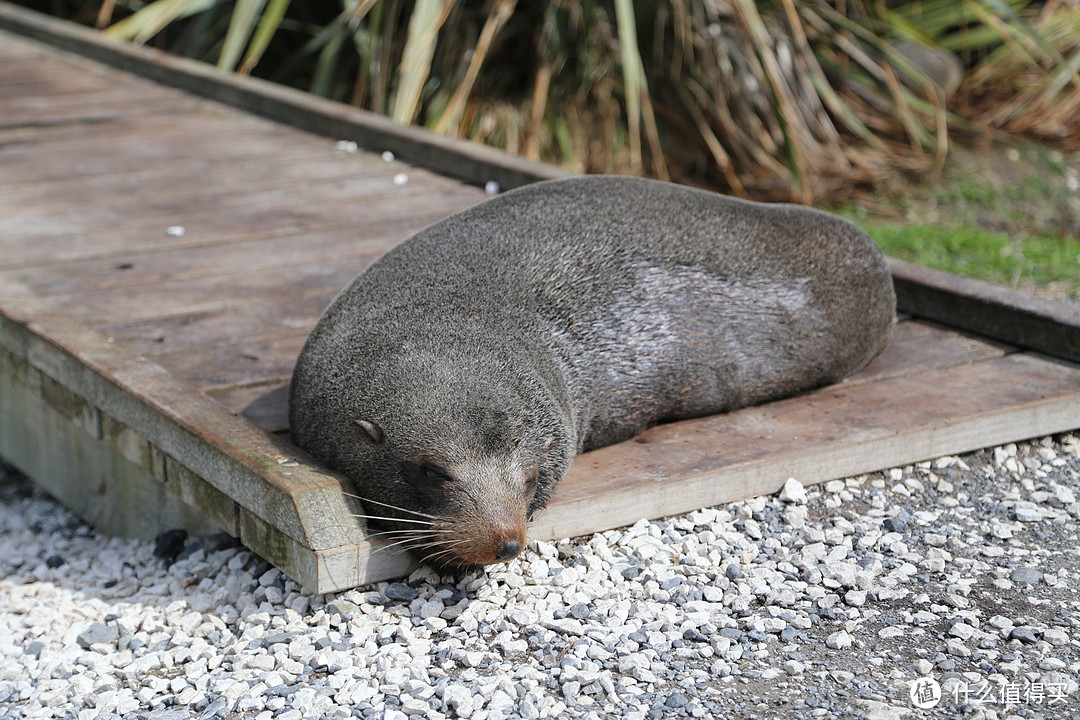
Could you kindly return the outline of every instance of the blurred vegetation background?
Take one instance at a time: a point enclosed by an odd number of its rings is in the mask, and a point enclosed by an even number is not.
[[[1052,262],[1066,265],[1048,281],[1080,284],[1080,204],[1073,158],[1080,149],[1080,2],[1074,0],[609,0],[149,0],[23,0],[23,4],[97,27],[114,37],[210,62],[225,70],[260,76],[449,135],[466,138],[582,172],[648,175],[759,199],[834,205],[849,203],[849,215],[870,227],[889,213],[922,220],[929,202],[939,228],[949,226],[941,185],[964,187],[954,193],[965,209],[956,221],[997,237],[990,262],[964,262],[969,273],[1021,284],[1014,267],[995,271],[1002,253],[1028,263],[1022,241],[1052,238],[1063,248]],[[960,148],[986,148],[992,139],[1023,149],[1034,184],[1023,175],[989,183],[986,212],[971,211],[984,166],[969,183],[945,160]],[[1055,212],[1023,211],[1031,203],[1051,205]]]

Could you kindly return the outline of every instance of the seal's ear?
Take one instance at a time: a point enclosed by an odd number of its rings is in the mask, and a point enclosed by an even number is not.
[[[384,441],[384,434],[382,429],[374,423],[370,421],[362,419],[357,419],[353,421],[363,432],[369,440],[376,444],[382,444]]]

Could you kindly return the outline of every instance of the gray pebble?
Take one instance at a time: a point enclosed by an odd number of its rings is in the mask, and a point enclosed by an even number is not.
[[[390,600],[403,601],[411,601],[415,599],[419,596],[419,591],[411,586],[399,582],[395,582],[389,584],[384,591],[384,595]]]
[[[1010,578],[1013,582],[1034,585],[1043,581],[1043,573],[1038,569],[1031,567],[1020,567],[1012,571]]]
[[[119,638],[119,629],[117,625],[113,624],[108,625],[99,623],[95,623],[78,635],[77,640],[78,644],[85,649],[89,649],[93,645],[101,643],[110,644],[116,643]]]
[[[1034,633],[1030,628],[1024,627],[1015,627],[1010,633],[1009,637],[1020,641],[1026,644],[1033,644],[1037,642],[1037,639]]]

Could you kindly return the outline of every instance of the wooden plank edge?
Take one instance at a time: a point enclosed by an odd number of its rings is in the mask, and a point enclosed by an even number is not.
[[[544,540],[589,534],[631,525],[642,519],[654,519],[774,493],[780,490],[787,478],[794,477],[806,486],[895,467],[1076,429],[1078,416],[1075,395],[1017,408],[1004,413],[981,413],[947,425],[912,428],[897,434],[868,440],[854,453],[850,443],[840,440],[825,448],[818,446],[808,453],[794,452],[766,460],[743,463],[657,485],[654,493],[637,486],[596,497],[587,497],[554,505],[530,523],[530,537]],[[896,443],[896,437],[906,437],[908,443]]]
[[[283,533],[316,551],[368,542],[362,523],[350,517],[361,512],[358,502],[342,493],[346,479],[323,470],[302,456],[298,450],[180,383],[147,358],[129,356],[120,348],[51,309],[25,289],[11,284],[0,287],[0,346],[105,415],[116,420],[217,491],[237,502],[241,508],[273,524]],[[215,494],[190,489],[188,500],[209,499],[199,507],[213,518]]]
[[[135,431],[107,415],[6,349],[0,346],[0,452],[9,461],[58,498],[87,523],[108,534],[151,539],[164,530],[182,528],[198,535],[213,531],[215,526],[240,539],[246,546],[302,584],[311,593],[328,593],[407,574],[415,568],[415,560],[388,541],[364,542],[314,550],[236,502],[153,445]]]
[[[437,135],[421,128],[399,125],[386,117],[256,78],[238,76],[186,58],[176,57],[152,48],[123,44],[93,30],[0,1],[0,28],[139,76],[279,122],[332,138],[355,141],[362,147],[376,152],[391,151],[400,159],[482,186],[489,181],[496,181],[504,190],[540,180],[571,176],[571,172],[468,141]]]
[[[194,534],[205,534],[219,527],[236,536],[235,503],[218,498],[212,519],[177,492],[178,478],[166,471],[165,457],[133,430],[105,414],[7,350],[0,348],[0,454],[56,498],[63,498],[67,506],[84,521],[108,534],[150,539],[167,529],[182,528]]]
[[[1064,302],[1047,299],[987,282],[963,277],[889,257],[890,269],[893,275],[898,310],[964,330],[1076,362],[1080,361],[1080,307]]]
[[[392,543],[385,541],[366,541],[319,550],[312,550],[262,518],[241,508],[240,513],[240,539],[243,544],[301,583],[309,592],[320,593],[336,592],[379,581],[403,576],[415,569],[416,563],[406,552],[388,548]]]

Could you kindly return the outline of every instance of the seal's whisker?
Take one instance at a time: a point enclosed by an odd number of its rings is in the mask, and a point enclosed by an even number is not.
[[[411,538],[405,538],[407,539],[402,539],[383,545],[378,548],[384,550],[391,549],[396,547],[405,546],[409,549],[413,549],[417,546],[414,545],[415,539]]]
[[[433,536],[433,532],[429,530],[411,529],[406,530],[392,531],[394,537],[402,537],[411,536],[420,538]]]
[[[393,509],[434,520],[442,521],[446,521],[446,518],[429,514],[387,503],[373,500],[359,495],[343,491],[344,495],[358,499],[366,503],[370,503]]]
[[[434,540],[426,543],[418,543],[413,547],[418,550],[433,547],[443,547],[448,550],[467,545],[467,541],[463,540],[458,540],[449,542],[438,540]]]
[[[428,554],[420,561],[423,563],[435,563],[447,566],[461,566],[471,564],[457,556],[449,550],[444,551]]]
[[[377,520],[412,523],[428,525],[435,525],[433,521],[410,519],[396,518],[384,516],[379,516],[360,514],[350,514],[351,517],[358,518],[362,518],[372,520]]]

